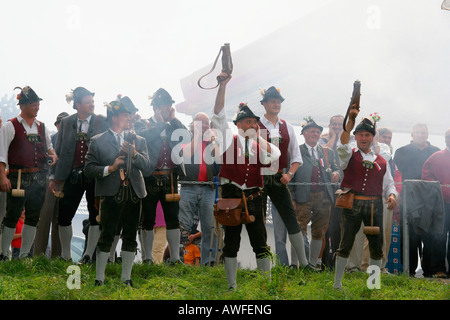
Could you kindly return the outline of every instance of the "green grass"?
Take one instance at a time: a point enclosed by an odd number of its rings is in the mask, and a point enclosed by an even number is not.
[[[362,273],[344,274],[342,290],[333,290],[334,272],[313,273],[306,271],[297,271],[276,265],[272,270],[270,280],[255,270],[239,269],[237,279],[238,287],[237,291],[229,291],[223,266],[209,267],[193,267],[182,265],[171,266],[135,264],[132,272],[133,288],[123,286],[120,280],[121,264],[108,264],[106,271],[105,285],[98,287],[94,286],[95,274],[95,265],[81,265],[81,288],[69,290],[66,283],[69,276],[66,268],[72,264],[58,260],[49,260],[42,256],[31,259],[10,261],[0,263],[0,300],[446,300],[450,299],[448,280],[411,278],[406,276],[381,274],[381,289],[367,289],[368,274]]]

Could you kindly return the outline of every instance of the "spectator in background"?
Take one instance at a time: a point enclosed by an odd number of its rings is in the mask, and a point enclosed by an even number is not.
[[[311,221],[311,240],[309,252],[309,262],[312,266],[316,267],[324,243],[325,233],[328,228],[332,207],[334,208],[334,191],[331,185],[295,185],[290,187],[293,200],[295,201],[295,207],[298,222],[305,235],[307,231],[307,226]],[[295,174],[292,182],[315,183],[334,183],[340,180],[340,171],[336,164],[335,155],[329,148],[319,146],[318,143],[323,128],[315,123],[313,119],[306,119],[308,120],[303,126],[301,134],[305,137],[305,143],[300,146],[301,156],[303,160],[303,164]]]
[[[12,257],[13,259],[17,259],[19,258],[20,250],[22,243],[22,230],[25,218],[25,209],[24,211],[23,209],[22,214],[17,223],[16,228],[15,234],[11,243],[12,251]],[[30,251],[30,257],[32,256]]]
[[[179,218],[181,230],[181,236],[180,245],[183,246],[194,224],[194,217],[198,216],[203,229],[205,232],[202,238],[201,249],[201,265],[214,264],[215,255],[217,243],[217,238],[212,231],[215,223],[214,217],[213,206],[215,202],[215,187],[213,183],[214,178],[218,173],[218,167],[214,158],[217,145],[210,129],[210,118],[204,113],[197,113],[193,118],[190,128],[192,140],[187,144],[182,146],[183,159],[185,166],[185,175],[180,178],[180,205]],[[208,255],[211,249],[212,254]]]
[[[444,230],[442,234],[429,234],[425,236],[424,242],[429,243],[430,253],[430,259],[424,259],[425,263],[429,262],[429,272],[424,276],[433,276],[441,278],[447,277],[450,271],[446,269],[446,265],[445,261],[447,258],[447,266],[450,261],[450,252],[449,248],[446,255],[446,249],[449,245],[447,235],[450,231],[450,146],[450,128],[445,133],[446,149],[437,152],[430,156],[425,162],[422,169],[422,180],[438,181],[441,185],[445,209],[445,215]],[[425,257],[426,250],[424,246],[424,255]],[[423,266],[425,272],[427,266]]]
[[[6,197],[7,193],[5,192],[0,191],[0,223],[1,225],[4,215],[5,217],[6,211]],[[0,116],[0,130],[2,127],[3,123],[1,115]],[[1,246],[1,236],[0,238],[0,248]]]
[[[187,265],[200,266],[201,254],[199,247],[193,243],[194,235],[190,234],[192,235],[189,235],[185,245],[184,254],[184,263]]]
[[[335,253],[339,246],[341,231],[340,222],[341,224],[341,215],[342,209],[333,206],[328,228],[325,234],[325,245],[323,249],[322,260],[323,265],[330,269],[334,268],[335,262]],[[340,144],[340,137],[343,131],[343,127],[344,115],[333,115],[330,119],[327,133],[322,134],[318,144],[324,148],[328,148],[333,151],[336,156],[336,163],[340,168],[339,161],[339,157],[337,157],[337,148]],[[337,186],[333,186],[333,190],[337,190]],[[343,176],[342,171],[340,171],[341,177]],[[351,142],[353,139],[351,136]],[[339,182],[343,179],[339,179]]]
[[[403,146],[396,150],[394,157],[394,161],[402,177],[402,182],[408,179],[413,179],[420,180],[422,176],[422,168],[424,163],[431,155],[440,149],[431,145],[428,141],[428,128],[426,124],[422,123],[418,123],[413,126],[411,135],[412,139],[410,144]],[[409,269],[410,275],[414,277],[418,264],[418,256],[422,257],[422,238],[414,232],[413,228],[409,228],[409,246],[410,250],[409,263],[410,261]],[[400,226],[403,226],[403,205],[401,201],[400,206]],[[403,233],[403,229],[401,227],[401,234]],[[401,235],[401,239],[403,239],[403,235]]]

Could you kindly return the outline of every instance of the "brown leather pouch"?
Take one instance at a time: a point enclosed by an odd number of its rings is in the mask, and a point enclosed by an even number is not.
[[[339,189],[334,193],[337,195],[335,205],[335,207],[347,209],[352,209],[353,205],[354,197],[354,193],[351,192],[351,189],[345,190]]]
[[[236,226],[242,223],[241,216],[243,209],[243,198],[230,198],[224,199],[220,198],[214,206],[214,214],[216,219],[221,225],[226,226]]]

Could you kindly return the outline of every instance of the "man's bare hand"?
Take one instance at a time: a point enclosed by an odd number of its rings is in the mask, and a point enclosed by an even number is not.
[[[108,172],[110,173],[114,172],[118,170],[120,166],[125,164],[125,162],[124,160],[125,156],[120,156],[118,157],[117,157],[112,165],[108,167]]]
[[[5,192],[10,192],[11,188],[11,183],[9,179],[7,178],[6,174],[1,174],[0,177],[0,191]]]

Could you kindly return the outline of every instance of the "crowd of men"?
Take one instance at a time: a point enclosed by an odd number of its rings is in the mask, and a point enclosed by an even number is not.
[[[413,126],[411,143],[393,152],[391,129],[377,127],[376,119],[364,118],[357,122],[359,108],[352,107],[345,125],[343,115],[331,116],[327,132],[309,116],[302,125],[303,144],[298,143],[294,127],[280,116],[284,98],[274,86],[262,91],[263,116],[256,115],[247,104],[241,102],[233,119],[227,119],[225,108],[226,88],[232,76],[223,73],[211,117],[202,112],[195,115],[189,129],[176,117],[172,98],[166,90],[159,88],[150,99],[154,114],[150,119],[141,119],[130,97],[120,95],[106,105],[106,117],[95,113],[94,92],[79,86],[65,96],[75,111],[72,115],[61,113],[56,120],[57,133],[51,138],[49,128],[37,119],[41,99],[29,85],[21,89],[17,98],[21,113],[16,118],[0,121],[0,216],[2,220],[0,262],[11,259],[10,247],[20,216],[25,213],[19,259],[45,254],[51,226],[51,256],[71,262],[72,221],[84,195],[87,201],[89,219],[85,250],[80,263],[96,263],[96,285],[104,285],[106,266],[121,237],[122,283],[132,286],[131,276],[139,239],[143,264],[153,264],[154,230],[158,205],[163,210],[168,251],[167,265],[183,264],[183,254],[197,229],[201,229],[200,264],[209,266],[223,263],[229,289],[237,289],[238,254],[242,228],[245,224],[258,269],[269,277],[273,262],[314,272],[335,270],[334,288],[341,288],[345,270],[355,269],[365,271],[369,265],[376,265],[386,273],[393,221],[404,219],[401,197],[404,180],[437,181],[437,189],[425,185],[414,192],[428,195],[424,205],[407,205],[409,245],[409,272],[414,276],[419,257],[426,277],[448,277],[448,236],[450,221],[450,129],[445,133],[446,149],[442,150],[429,144],[427,125],[419,124]],[[223,224],[224,235],[215,217],[218,199],[243,199],[242,218],[238,224]],[[275,253],[267,244],[266,217],[270,203],[274,227]],[[335,205],[337,197],[350,196],[353,202],[345,208]],[[229,127],[229,120],[238,128],[237,135]],[[307,237],[308,225],[312,233]],[[288,238],[291,252],[288,256]]]

